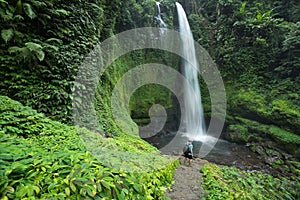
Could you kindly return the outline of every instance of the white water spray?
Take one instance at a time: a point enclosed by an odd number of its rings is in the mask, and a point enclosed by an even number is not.
[[[193,36],[187,19],[186,14],[183,8],[180,4],[176,2],[176,6],[178,14],[179,28],[180,36],[182,40],[182,52],[187,59],[182,61],[183,74],[186,78],[193,89],[193,92],[188,92],[191,91],[186,89],[187,85],[184,86],[184,111],[181,115],[183,118],[183,122],[185,123],[184,130],[180,131],[184,133],[184,135],[194,140],[203,140],[206,136],[206,130],[204,117],[202,104],[201,99],[201,95],[198,78],[198,64],[195,52]]]

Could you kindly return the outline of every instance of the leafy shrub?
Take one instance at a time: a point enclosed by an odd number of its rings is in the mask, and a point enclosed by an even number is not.
[[[258,172],[246,172],[241,170],[234,167],[220,167],[214,164],[207,164],[200,170],[203,174],[204,182],[202,186],[207,193],[206,199],[215,199],[213,200],[222,199],[267,199],[299,199],[299,190],[300,186],[299,182],[290,181],[284,178],[281,179],[275,178],[269,175]]]
[[[0,131],[0,197],[4,199],[91,199],[161,199],[166,189],[170,184],[174,170],[179,162],[165,158],[159,155],[158,151],[148,144],[133,136],[121,135],[115,138],[108,138],[98,137],[98,140],[92,140],[97,148],[101,150],[106,149],[110,152],[128,156],[123,158],[118,157],[114,158],[109,154],[105,155],[103,160],[96,159],[95,155],[89,152],[78,134],[96,135],[85,129],[78,129],[46,118],[32,109],[10,99],[2,96],[0,101],[2,113],[7,113],[0,117],[2,121]],[[7,120],[15,123],[6,124]],[[3,116],[10,116],[4,120]],[[111,168],[108,164],[115,166]],[[140,168],[144,168],[143,172]],[[36,120],[31,120],[31,117]]]

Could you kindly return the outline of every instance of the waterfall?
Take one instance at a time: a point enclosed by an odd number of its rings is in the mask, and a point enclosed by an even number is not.
[[[163,20],[162,17],[160,7],[160,2],[156,2],[157,14],[155,17],[156,21],[157,19],[158,25],[160,28],[160,33],[159,33],[160,35],[164,33],[166,31],[163,29],[167,28],[167,26]]]
[[[182,114],[184,125],[184,130],[179,130],[186,136],[195,140],[201,140],[202,136],[206,136],[206,129],[205,124],[202,104],[201,99],[201,95],[198,78],[198,74],[197,67],[198,69],[198,64],[195,52],[193,36],[184,10],[180,3],[176,2],[176,6],[178,14],[179,28],[180,36],[182,40],[182,52],[187,59],[182,61],[182,65],[183,69],[182,72],[185,77],[188,81],[190,85],[188,86],[193,88],[193,92],[187,92],[191,90],[184,89],[184,110]],[[184,87],[188,87],[186,84]]]

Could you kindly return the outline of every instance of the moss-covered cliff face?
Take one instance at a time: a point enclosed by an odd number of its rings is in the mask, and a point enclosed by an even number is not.
[[[33,1],[4,1],[0,2],[1,38],[0,56],[2,69],[0,73],[2,78],[0,85],[1,94],[7,95],[48,115],[54,116],[61,121],[70,122],[72,94],[72,89],[78,68],[81,64],[87,54],[98,44],[113,35],[122,31],[138,27],[151,26],[155,26],[154,14],[156,15],[155,0],[141,2],[113,0],[114,1],[99,0],[66,2],[57,0],[55,1],[31,0]],[[123,72],[142,62],[136,60],[141,60],[145,58],[150,61],[152,56],[146,56],[145,53],[137,53],[117,63],[118,69],[110,74],[108,80],[102,80],[103,85],[109,87],[111,80],[117,80]],[[170,0],[165,6],[163,10],[166,21],[173,21],[168,17],[173,5]]]
[[[64,121],[69,120],[71,92],[72,82],[75,78],[78,67],[85,56],[99,41],[105,39],[100,37],[102,33],[108,31],[103,28],[105,19],[104,10],[105,1],[73,1],[67,3],[63,1],[3,1],[0,8],[1,31],[2,35],[0,52],[1,66],[1,77],[3,77],[3,81],[1,81],[1,94],[7,95],[27,105],[32,106],[40,111]]]
[[[295,174],[299,174],[297,161],[300,157],[299,113],[300,107],[297,93],[298,85],[285,85],[283,81],[276,84],[267,83],[264,85],[257,81],[253,84],[246,84],[242,83],[228,84],[228,88],[227,92],[229,105],[226,131],[223,136],[230,140],[238,143],[247,144],[251,150],[259,154],[264,162],[279,170]],[[281,90],[283,86],[286,90]],[[257,84],[261,85],[258,88]]]

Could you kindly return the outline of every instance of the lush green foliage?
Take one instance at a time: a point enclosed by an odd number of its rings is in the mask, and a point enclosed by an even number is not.
[[[98,149],[106,149],[105,155],[102,160],[98,160],[89,152],[77,133],[88,135],[95,135],[84,128],[77,131],[75,127],[65,125],[51,120],[47,118],[28,107],[23,107],[21,104],[6,97],[1,96],[0,103],[1,103],[0,148],[0,174],[1,178],[0,187],[0,193],[2,198],[7,199],[18,199],[22,198],[35,199],[47,199],[51,198],[60,199],[148,199],[157,199],[162,198],[164,192],[172,180],[172,174],[178,162],[160,156],[156,149],[145,142],[134,136],[122,135],[113,139],[98,137],[98,140],[93,140],[97,145]],[[113,155],[128,155],[122,159],[119,157],[113,157]],[[111,163],[115,168],[109,167]]]
[[[285,130],[280,128],[273,125],[267,125],[259,123],[259,122],[238,117],[236,118],[237,122],[241,123],[243,125],[238,125],[234,126],[234,125],[229,129],[234,130],[238,130],[243,133],[252,132],[252,134],[256,134],[254,133],[261,134],[263,138],[263,134],[267,134],[270,137],[285,144],[286,145],[290,144],[291,145],[295,144],[298,145],[300,144],[300,136],[291,132]],[[249,141],[251,140],[246,140]]]
[[[79,66],[87,54],[95,45],[116,33],[133,28],[147,26],[156,26],[153,16],[156,15],[155,0],[138,2],[134,1],[108,0],[101,0],[79,1],[68,3],[59,0],[51,1],[38,0],[16,1],[5,2],[0,3],[1,37],[0,57],[2,69],[0,74],[3,79],[0,84],[1,94],[6,95],[36,109],[61,121],[70,122],[71,108],[71,100],[77,103],[81,101],[80,96],[77,100],[72,98],[73,83]],[[152,55],[151,51],[147,51],[147,58],[145,52],[138,52],[118,61],[109,69],[105,72],[105,76],[100,81],[99,89],[101,93],[97,95],[97,109],[102,111],[98,113],[101,127],[104,132],[115,135],[118,129],[112,120],[109,102],[112,88],[119,78],[128,70],[137,65],[150,61],[157,55],[161,58],[159,52]],[[139,100],[134,100],[133,106],[139,102],[143,109],[143,113],[147,112],[148,105],[158,100],[146,97],[154,90],[151,86],[147,86],[146,95],[140,95]],[[174,4],[170,1],[162,6],[162,11],[168,24],[172,24],[173,13],[171,13]],[[160,103],[164,99],[168,98],[158,98]],[[166,96],[170,96],[170,92],[166,91]],[[134,111],[139,112],[137,105]]]
[[[297,19],[299,18],[299,7],[296,0],[290,1],[229,1],[211,0],[209,1],[195,1],[193,5],[193,15],[189,15],[191,20],[197,20],[197,22],[191,22],[192,29],[195,34],[197,40],[201,41],[203,46],[207,46],[210,52],[215,58],[226,78],[230,78],[233,73],[235,76],[250,72],[256,74],[286,77],[288,76],[295,77],[299,75],[299,59],[298,61],[299,53],[296,49],[300,47],[298,37],[299,28]]]
[[[263,173],[259,172],[246,172],[233,167],[220,167],[214,164],[206,164],[201,170],[204,180],[203,187],[207,194],[206,199],[215,199],[213,200],[222,199],[265,199],[299,199],[299,182],[293,182],[288,180],[284,178],[279,179]]]
[[[165,183],[170,182],[171,176],[168,170],[172,171],[174,166],[158,156],[158,152],[134,136],[122,133],[112,117],[110,101],[111,92],[115,84],[122,75],[132,68],[143,63],[157,62],[178,68],[178,58],[151,50],[138,51],[117,60],[105,73],[99,82],[95,98],[95,105],[99,119],[101,130],[114,138],[95,138],[94,134],[83,129],[79,132],[87,137],[95,139],[94,147],[121,151],[110,155],[110,159],[104,156],[101,163],[89,153],[76,133],[76,129],[51,120],[53,118],[66,122],[70,121],[73,82],[78,68],[85,56],[95,45],[116,33],[132,28],[155,25],[155,1],[94,0],[83,1],[41,0],[0,0],[0,77],[0,93],[6,95],[38,110],[42,114],[4,97],[0,99],[1,155],[1,195],[16,198],[34,195],[38,198],[47,199],[58,193],[61,198],[97,197],[139,199],[148,195],[158,199],[163,192]],[[298,0],[260,1],[192,0],[194,1],[181,1],[187,11],[195,39],[208,50],[218,64],[226,81],[229,108],[228,123],[232,123],[228,128],[234,141],[250,142],[254,150],[258,143],[272,148],[265,151],[271,152],[279,146],[294,154],[299,155],[300,106],[299,101],[300,82],[299,73],[299,27],[300,11]],[[170,91],[164,90],[158,86],[148,85],[136,91],[132,99],[130,107],[131,115],[141,118],[145,124],[149,106],[155,103],[162,103],[167,109],[172,106]],[[161,9],[169,28],[177,27],[174,17],[174,0],[164,0]],[[121,172],[128,168],[139,170],[154,171],[147,158],[159,167],[167,165],[169,169],[162,169],[155,173],[135,174]],[[299,175],[299,165],[296,161],[288,159],[284,162],[290,162],[288,169]],[[208,92],[204,92],[204,104],[205,111],[210,109],[210,100]],[[124,121],[123,123],[137,134],[137,126],[130,121]],[[117,169],[106,169],[109,164]],[[74,99],[74,103],[80,103],[80,99]],[[238,196],[242,187],[238,186]],[[124,163],[119,162],[124,159]]]
[[[272,123],[273,124],[281,127],[295,133],[299,134],[300,126],[299,103],[294,100],[299,99],[298,95],[295,93],[294,89],[299,87],[297,86],[288,90],[292,90],[290,94],[282,94],[280,87],[274,88],[268,93],[268,89],[262,86],[258,89],[254,86],[250,84],[248,85],[244,83],[242,84],[235,84],[242,88],[235,88],[231,90],[227,90],[228,96],[230,113],[236,113],[233,115],[237,115],[268,124]]]
[[[229,125],[227,129],[232,141],[247,143],[257,141],[257,134],[264,140],[275,140],[288,145],[281,145],[282,148],[293,149],[294,153],[298,151],[296,147],[289,148],[294,145],[286,142],[294,140],[294,134],[299,134],[299,112],[300,108],[298,91],[300,90],[299,67],[299,45],[299,7],[296,1],[232,1],[212,0],[208,1],[193,1],[193,5],[186,5],[186,8],[190,8],[191,13],[189,17],[192,30],[197,41],[207,48],[219,66],[225,81],[227,95],[228,109],[227,121]],[[251,126],[236,120],[236,117],[241,117],[256,121],[265,125],[255,129]],[[209,108],[210,99],[204,97],[203,99],[205,108]],[[280,129],[280,131],[275,131],[267,125],[274,125]],[[291,132],[293,136],[286,133]]]
[[[67,120],[71,107],[70,105],[72,81],[74,80],[78,66],[86,54],[99,40],[99,33],[102,27],[103,9],[97,5],[104,3],[101,1],[74,1],[67,5],[62,1],[54,1],[30,0],[25,2],[13,0],[15,1],[5,1],[0,4],[1,38],[0,56],[1,64],[1,76],[3,79],[0,84],[1,94],[9,96],[20,101],[26,105],[30,105],[41,112],[45,113],[63,121]]]
[[[240,143],[247,144],[253,152],[257,153],[265,164],[269,165],[278,170],[282,173],[281,176],[284,176],[297,180],[298,180],[300,170],[298,162],[300,155],[300,150],[299,146],[300,142],[300,138],[299,135],[293,133],[285,130],[273,125],[268,125],[260,123],[256,121],[251,120],[239,117],[235,117],[233,121],[235,122],[229,126],[227,132],[227,136],[229,140]],[[277,176],[280,176],[278,173]]]

